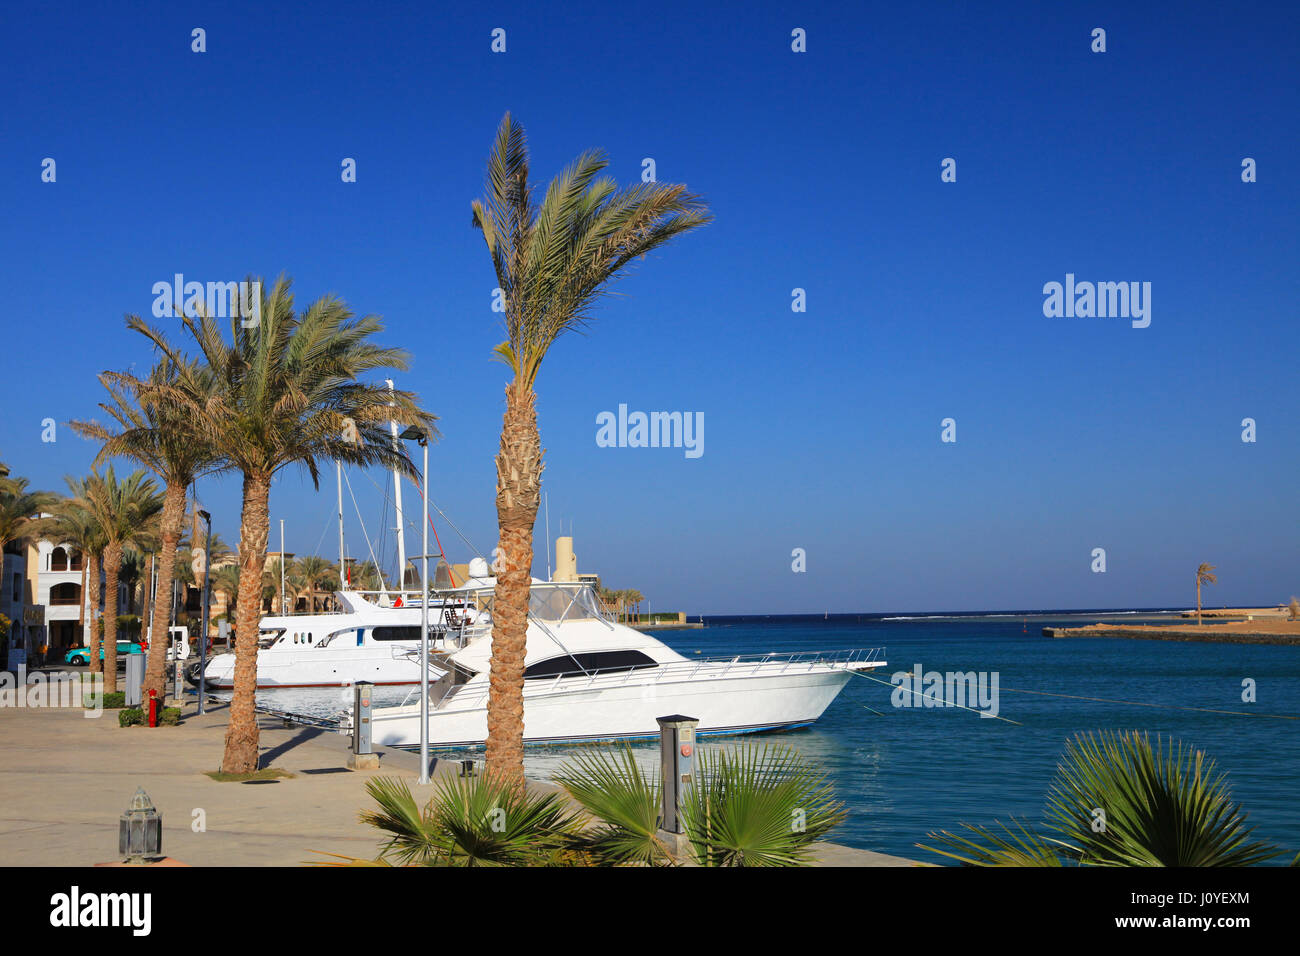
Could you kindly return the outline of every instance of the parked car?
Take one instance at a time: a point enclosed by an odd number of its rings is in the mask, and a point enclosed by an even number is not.
[[[90,651],[88,647],[73,647],[66,652],[64,660],[67,664],[77,666],[86,666],[90,660]],[[133,654],[140,654],[144,651],[141,645],[133,641],[117,641],[117,653],[119,658]],[[105,659],[105,649],[101,646],[99,656],[101,661]]]

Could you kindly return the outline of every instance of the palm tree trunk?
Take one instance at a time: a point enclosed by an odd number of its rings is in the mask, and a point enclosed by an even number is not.
[[[100,659],[101,640],[95,614],[98,609],[100,597],[100,565],[101,555],[86,555],[85,563],[88,567],[87,573],[90,585],[90,592],[89,596],[91,625],[90,652],[90,672],[99,674],[103,669],[103,663]]]
[[[1202,624],[1201,609],[1201,581],[1198,574],[1196,585],[1197,589],[1197,620],[1198,626]]]
[[[185,513],[186,485],[169,484],[166,489],[160,527],[161,543],[156,579],[156,595],[170,595],[173,585],[177,547],[182,531]],[[170,603],[154,599],[150,624],[152,632],[144,686],[145,700],[153,690],[161,702],[165,696],[165,671],[167,654],[170,648],[169,617]]]
[[[486,771],[522,781],[524,721],[523,697],[527,623],[531,578],[533,528],[540,501],[540,485],[543,462],[536,420],[535,393],[513,382],[506,388],[506,406],[497,464],[497,506],[503,570],[496,572],[489,693],[487,711]]]
[[[258,642],[261,613],[261,588],[250,586],[238,589],[236,616],[236,658],[230,715],[221,770],[228,773],[251,773],[259,768],[259,730],[256,719],[255,705]],[[239,553],[241,581],[261,582],[265,568],[269,525],[270,476],[244,476]]]
[[[104,550],[105,594],[104,631],[104,657],[105,693],[115,693],[117,689],[117,594],[122,552],[120,544],[110,543]]]

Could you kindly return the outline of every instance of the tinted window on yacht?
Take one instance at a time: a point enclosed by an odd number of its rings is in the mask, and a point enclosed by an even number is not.
[[[372,638],[376,641],[395,641],[416,642],[420,641],[420,626],[379,626],[372,629]]]
[[[525,672],[525,679],[552,677],[563,674],[581,674],[585,672],[598,671],[605,673],[638,669],[657,666],[655,661],[642,652],[631,650],[583,653],[571,656],[565,655],[539,662],[528,667]]]

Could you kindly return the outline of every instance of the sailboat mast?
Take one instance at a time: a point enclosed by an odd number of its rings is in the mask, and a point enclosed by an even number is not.
[[[343,508],[341,467],[341,461],[336,460],[337,498],[337,508],[339,552],[340,590],[348,590],[346,567],[344,539]]]
[[[395,492],[396,525],[398,556],[398,576],[397,589],[400,594],[405,588],[405,577],[406,557],[402,495],[402,484],[400,471],[395,467],[393,473]],[[394,448],[400,450],[400,444],[398,424],[395,420],[390,420],[390,430],[393,440]],[[386,380],[391,392],[395,390],[393,379]]]

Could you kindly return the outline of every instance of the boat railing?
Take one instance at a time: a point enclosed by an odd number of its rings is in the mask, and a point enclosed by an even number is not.
[[[619,667],[558,674],[550,678],[535,678],[527,682],[528,696],[532,697],[629,684],[636,678],[649,685],[704,679],[741,678],[757,674],[803,673],[819,670],[842,670],[857,666],[884,666],[885,647],[787,653],[774,652],[753,654],[716,656],[629,668]],[[460,703],[487,694],[487,687],[459,684],[447,688],[435,704],[439,705],[453,697]],[[403,706],[418,697],[419,689],[415,687],[403,702]]]

